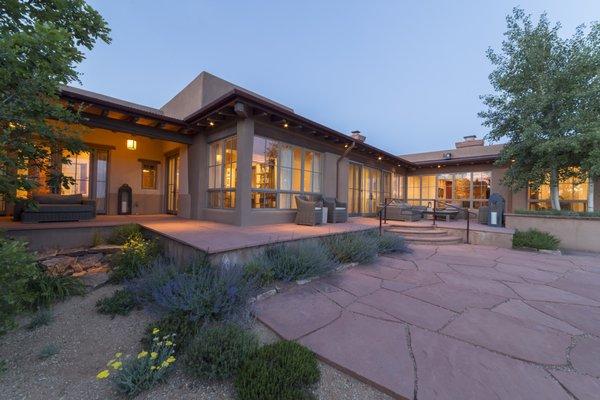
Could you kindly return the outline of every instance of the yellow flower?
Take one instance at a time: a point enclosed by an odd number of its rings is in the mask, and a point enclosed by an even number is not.
[[[166,360],[166,362],[171,363],[172,363],[177,359],[173,356],[169,356]]]
[[[114,359],[112,359],[108,361],[106,365],[109,366],[117,360]]]
[[[152,331],[152,334],[155,335],[159,333],[160,331],[160,329],[156,328],[155,327]]]
[[[149,367],[152,369],[150,370],[156,370],[157,368],[157,367],[153,365],[154,366]]]
[[[148,354],[148,352],[147,351],[144,351],[140,352],[137,356],[138,359],[146,357]]]
[[[119,358],[123,355],[122,354],[121,352],[117,352],[115,355],[115,358]]]
[[[166,346],[172,346],[173,344],[173,342],[169,340],[168,340],[165,342]]]
[[[156,352],[151,352],[150,355],[152,359],[156,359],[158,355]]]
[[[109,370],[103,370],[99,372],[96,377],[98,379],[103,379],[107,378],[110,374]]]
[[[163,367],[168,367],[170,365],[169,362],[165,361],[163,361],[161,365]]]
[[[110,365],[115,369],[121,369],[122,365],[122,362],[118,361],[117,361]]]

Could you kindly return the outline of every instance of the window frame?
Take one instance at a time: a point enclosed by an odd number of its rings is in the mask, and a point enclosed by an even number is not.
[[[158,166],[161,162],[149,160],[144,160],[140,159],[141,167],[141,190],[158,190],[158,177],[159,175]],[[154,176],[153,183],[152,187],[144,187],[144,169],[148,167],[152,168],[154,171]]]
[[[222,209],[231,210],[236,208],[237,204],[237,197],[236,193],[238,178],[238,164],[237,141],[237,135],[236,134],[208,143],[207,171],[208,177],[206,207],[212,209]],[[231,158],[229,162],[227,160],[227,149],[235,150],[235,159]],[[213,146],[218,146],[219,154],[215,153],[215,157],[214,164],[211,159],[212,156]],[[215,170],[215,175],[211,176],[211,170]],[[231,181],[227,185],[227,179]],[[229,176],[227,166],[228,168],[229,165]],[[219,182],[215,182],[218,178]],[[220,161],[217,157],[220,156]],[[213,200],[216,199],[216,204]]]
[[[294,196],[299,195],[318,195],[322,194],[324,158],[324,154],[316,150],[263,136],[255,134],[254,139],[265,140],[264,154],[265,158],[264,162],[259,162],[251,161],[251,174],[254,174],[254,165],[268,165],[266,155],[268,143],[274,143],[276,147],[276,156],[274,159],[274,188],[267,188],[253,187],[255,183],[255,176],[251,175],[251,185],[250,194],[251,208],[254,210],[294,210],[296,207]],[[281,156],[283,147],[288,147],[291,153],[290,165],[283,165]],[[290,189],[282,189],[283,170],[289,170],[291,180],[289,185]],[[306,169],[307,153],[312,153],[312,160],[310,170]],[[275,194],[274,207],[264,207],[265,204],[273,203],[269,198],[269,194]],[[299,189],[295,189],[296,181],[295,172],[299,170],[300,174],[298,178],[300,182]],[[305,185],[307,181],[306,174],[310,174],[310,190],[306,190]],[[300,160],[295,160],[295,154],[298,149],[300,152]],[[255,193],[260,199],[258,203],[255,202]],[[286,204],[282,204],[284,197],[287,197]],[[254,147],[256,142],[253,140],[253,159],[254,157]],[[259,203],[260,207],[254,207]],[[295,168],[298,164],[300,168]],[[316,166],[318,161],[318,169]]]
[[[421,205],[432,206],[433,198],[429,197],[423,197],[424,192],[423,187],[423,177],[435,177],[434,192],[434,199],[444,201],[457,206],[463,207],[467,204],[466,208],[473,209],[477,209],[482,206],[487,205],[489,198],[476,198],[474,195],[474,177],[477,173],[482,177],[486,174],[489,178],[488,186],[491,195],[492,179],[492,170],[476,171],[448,172],[435,174],[413,175],[407,177],[407,203],[415,205]],[[469,183],[469,197],[458,199],[456,194],[457,190],[457,176],[468,175]],[[440,197],[440,180],[450,181],[452,189],[450,196]],[[418,179],[418,187],[412,186],[413,190],[417,190],[420,196],[416,197],[409,197],[409,181],[413,179]],[[431,186],[426,187],[431,188]]]

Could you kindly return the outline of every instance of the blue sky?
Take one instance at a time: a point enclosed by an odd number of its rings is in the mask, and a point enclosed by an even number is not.
[[[106,0],[90,2],[107,20],[112,30],[113,42],[109,45],[99,44],[79,67],[83,88],[150,106],[160,107],[199,73],[204,70],[291,107],[300,114],[344,133],[359,129],[366,135],[369,143],[396,154],[451,148],[457,139],[470,134],[484,135],[486,131],[476,114],[483,108],[479,96],[491,90],[487,77],[492,68],[484,55],[488,47],[499,48],[505,28],[505,17],[516,5],[535,15],[547,10],[551,20],[562,22],[564,35],[571,35],[577,25],[600,19],[600,0],[456,1],[223,1]]]

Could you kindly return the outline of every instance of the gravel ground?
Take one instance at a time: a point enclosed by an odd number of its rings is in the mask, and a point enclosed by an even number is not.
[[[95,375],[115,353],[136,354],[140,349],[139,341],[146,326],[153,318],[142,311],[135,311],[128,316],[117,316],[113,319],[95,312],[96,301],[113,293],[118,286],[99,287],[84,297],[75,297],[53,307],[54,321],[48,326],[44,326],[32,331],[20,328],[0,338],[0,359],[7,360],[7,370],[0,378],[0,399],[19,399],[46,400],[51,399],[78,400],[111,399],[117,397],[109,382],[96,380]],[[234,392],[231,384],[207,384],[189,379],[178,370],[165,383],[140,395],[137,399],[171,399],[226,400],[234,399]],[[322,378],[315,391],[319,400],[388,400],[388,396],[327,365],[321,363]],[[277,340],[276,336],[267,328],[257,322],[254,329],[265,344]],[[39,359],[39,352],[50,343],[60,350],[57,354],[45,360]]]

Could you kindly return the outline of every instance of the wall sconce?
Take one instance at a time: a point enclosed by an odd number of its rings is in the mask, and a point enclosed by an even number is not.
[[[134,139],[127,139],[126,146],[128,150],[136,150],[137,148],[137,141]]]

